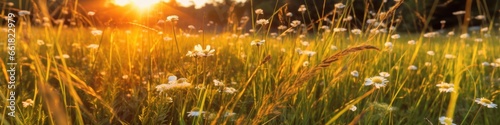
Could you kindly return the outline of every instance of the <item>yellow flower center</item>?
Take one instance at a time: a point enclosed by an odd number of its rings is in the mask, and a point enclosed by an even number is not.
[[[451,88],[451,85],[447,84],[443,84],[442,86],[441,84],[441,88],[447,88],[445,89],[450,88]]]
[[[377,83],[383,83],[383,81],[384,81],[382,77],[380,77],[376,76],[378,77],[373,77],[372,80],[372,82]]]
[[[491,104],[492,102],[490,100],[482,98],[480,101],[487,104]]]

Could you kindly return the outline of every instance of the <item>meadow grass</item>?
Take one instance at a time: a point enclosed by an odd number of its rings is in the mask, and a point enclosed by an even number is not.
[[[462,38],[458,30],[455,36],[437,32],[425,33],[399,33],[392,30],[379,31],[385,28],[371,24],[364,24],[360,34],[352,33],[347,21],[293,27],[287,24],[287,29],[277,30],[277,36],[271,35],[271,24],[262,25],[254,24],[260,14],[250,19],[255,31],[245,35],[243,30],[227,30],[220,34],[209,30],[199,33],[175,26],[175,20],[163,25],[163,30],[152,29],[146,26],[134,26],[126,30],[108,27],[96,28],[79,27],[65,28],[62,24],[49,27],[38,27],[30,25],[17,24],[17,53],[19,72],[16,90],[18,97],[17,104],[23,104],[28,98],[33,100],[32,106],[17,105],[18,116],[13,119],[2,115],[1,124],[440,124],[439,117],[445,116],[453,119],[455,124],[500,124],[498,109],[485,107],[475,102],[477,98],[483,97],[495,103],[500,90],[500,76],[497,72],[500,62],[498,33],[494,31],[494,25],[485,25],[490,31],[470,31],[467,38]],[[373,80],[383,72],[388,73],[386,86],[378,87],[365,85],[367,78]],[[452,83],[453,92],[441,92],[436,85],[443,82]],[[6,57],[7,45],[2,43],[1,56]],[[3,101],[9,98],[3,88],[0,95]],[[395,16],[376,19],[395,21]],[[341,18],[347,17],[348,11],[339,12]],[[3,115],[9,110],[2,105]],[[302,15],[294,15],[301,16],[303,22],[309,18]],[[6,82],[6,72],[0,80]],[[199,44],[203,50],[193,48]],[[387,14],[394,12],[390,7]],[[351,110],[354,105],[358,110]],[[164,84],[164,88],[158,86]]]

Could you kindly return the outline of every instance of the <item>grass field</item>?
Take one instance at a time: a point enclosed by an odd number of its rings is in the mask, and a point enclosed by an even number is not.
[[[500,48],[498,28],[492,25],[484,25],[482,30],[470,31],[465,35],[457,29],[445,29],[441,32],[411,33],[398,32],[368,23],[359,32],[344,22],[310,25],[305,27],[288,25],[285,29],[276,30],[264,22],[258,22],[258,14],[247,23],[254,23],[255,31],[228,29],[221,33],[216,33],[208,27],[202,32],[198,32],[198,27],[176,27],[173,17],[162,25],[162,31],[137,24],[128,29],[75,27],[65,28],[62,24],[50,27],[22,25],[22,21],[16,25],[16,55],[17,69],[16,97],[17,115],[14,119],[4,115],[1,120],[3,124],[218,124],[405,124],[451,124],[441,117],[452,119],[454,124],[500,124],[497,101],[500,90]],[[2,74],[0,81],[8,81],[7,67],[8,42],[1,42]],[[2,101],[10,97],[7,89],[0,89]],[[2,114],[9,113],[8,101],[3,101]],[[2,84],[2,88],[7,88],[7,84]],[[0,39],[7,39],[5,34]]]

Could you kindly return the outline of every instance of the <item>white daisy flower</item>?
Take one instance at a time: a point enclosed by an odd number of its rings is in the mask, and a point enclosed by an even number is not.
[[[167,36],[162,39],[165,41],[170,41],[174,39],[172,38]]]
[[[173,98],[169,97],[167,97],[166,100],[167,103],[172,103],[173,102]]]
[[[333,45],[332,46],[331,44],[330,49],[335,50],[339,49],[338,48],[337,46]]]
[[[386,83],[390,82],[389,81],[383,77],[381,76],[373,76],[375,77],[367,78],[366,77],[365,81],[364,85],[367,86],[374,85],[377,89],[383,87],[387,86],[386,85]]]
[[[416,43],[416,41],[414,40],[409,40],[408,43],[410,45],[415,45]]]
[[[264,14],[264,13],[263,9],[256,9],[255,12],[255,14],[260,15]]]
[[[355,70],[350,73],[350,74],[355,77],[358,77],[359,76],[359,72],[356,70]]]
[[[70,57],[68,54],[63,54],[62,57],[66,59]]]
[[[444,125],[457,125],[453,123],[452,124],[453,120],[452,119],[444,116],[441,116],[439,119],[440,123]]]
[[[473,18],[477,20],[481,20],[485,19],[485,16],[484,15],[477,15],[477,16]]]
[[[485,66],[490,66],[490,63],[488,62],[483,62],[482,65]]]
[[[412,65],[408,67],[408,70],[417,70],[419,68],[417,66],[413,65]]]
[[[169,76],[168,79],[169,83],[171,83],[177,80],[177,77],[173,75],[171,76]]]
[[[456,56],[451,54],[446,54],[445,57],[447,59],[452,59],[456,58]]]
[[[196,91],[197,90],[201,90],[205,89],[205,86],[202,84],[197,84],[199,85],[195,86]]]
[[[499,67],[500,65],[499,63],[490,63],[490,66],[495,67]]]
[[[316,54],[316,52],[307,50],[303,51],[302,50],[302,54],[307,55],[309,57],[311,57]]]
[[[309,42],[307,41],[301,41],[301,44],[304,46],[309,46]]]
[[[399,34],[395,34],[390,37],[393,39],[399,39],[400,37],[400,35]]]
[[[482,32],[486,32],[490,29],[488,27],[484,27],[483,29],[482,27],[480,31]]]
[[[291,24],[290,25],[290,26],[295,27],[299,26],[301,23],[301,21],[297,20],[293,20]]]
[[[392,31],[396,30],[396,27],[392,26],[391,27],[390,25],[389,30]],[[396,21],[398,20],[397,18]]]
[[[265,40],[255,40],[251,41],[250,45],[252,46],[256,45],[254,46],[260,46],[264,44],[265,42]]]
[[[269,24],[269,20],[265,19],[260,19],[256,21],[256,24],[261,25],[265,25]]]
[[[205,49],[204,50],[200,44],[199,44],[195,45],[195,46],[193,51],[188,51],[188,54],[187,52],[186,56],[193,57],[204,57],[213,56],[215,51],[216,50],[212,49],[210,45],[207,45]]]
[[[37,40],[37,44],[40,45],[44,45],[45,44],[43,40]]]
[[[167,19],[168,22],[177,21],[179,20],[179,17],[176,15],[170,15],[172,16],[168,16]]]
[[[462,39],[468,38],[469,36],[469,34],[465,33],[463,34],[461,34],[460,37]]]
[[[302,39],[306,37],[306,35],[302,34],[298,36],[300,37],[298,38]]]
[[[481,38],[477,38],[473,40],[476,42],[482,42],[484,40]]]
[[[447,92],[445,93],[453,92],[454,90],[454,84],[447,83],[445,82],[441,82],[441,83],[436,85],[438,88],[439,86],[439,91],[442,92]]]
[[[380,72],[379,75],[383,77],[389,77],[391,75],[387,72]]]
[[[302,55],[303,51],[299,48],[296,48],[295,51],[300,55]]]
[[[344,8],[346,6],[342,3],[336,3],[335,5],[334,3],[335,8],[340,9]]]
[[[233,94],[238,91],[234,88],[232,87],[224,87],[224,92],[229,94]]]
[[[427,66],[431,66],[433,64],[430,62],[425,62],[425,64],[423,65]]]
[[[305,5],[300,5],[299,10],[298,8],[298,12],[305,13],[306,9],[307,10]]]
[[[200,116],[205,113],[207,112],[203,111],[191,111],[186,113],[188,113],[187,117],[188,116],[189,117],[193,116],[196,117]]]
[[[94,11],[91,11],[87,12],[87,15],[92,16],[96,15],[95,14],[95,12]]]
[[[344,32],[348,29],[344,28],[334,28],[333,31],[336,32]]]
[[[424,36],[425,37],[430,38],[431,37],[435,37],[439,35],[441,33],[437,32],[427,32],[429,33],[425,33]]]
[[[20,10],[18,13],[19,17],[20,16],[30,15],[31,14],[30,11],[24,10]]]
[[[330,29],[330,27],[326,25],[322,25],[324,26],[321,26],[321,29],[327,30],[325,29]]]
[[[356,35],[358,35],[362,33],[363,32],[359,29],[352,29],[351,32],[352,33]]]
[[[348,109],[352,111],[356,111],[357,109],[357,107],[353,105],[350,105],[352,106]]]
[[[232,112],[226,112],[224,115],[224,117],[231,117],[236,115],[236,113]]]
[[[497,108],[497,104],[495,104],[490,100],[483,97],[481,98],[476,98],[475,102],[479,104],[487,107],[488,108]]]
[[[273,38],[277,36],[278,34],[275,32],[273,32],[269,34],[273,37]]]
[[[392,48],[393,46],[392,42],[387,42],[383,45],[388,48]]]
[[[214,82],[214,86],[225,86],[223,82],[216,79],[214,79],[213,82]]]
[[[284,25],[281,25],[277,27],[279,28],[277,29],[282,30],[286,30],[288,27]]]
[[[34,102],[32,99],[28,99],[24,101],[22,101],[23,107],[25,107],[25,108],[29,106],[33,106]]]
[[[376,22],[376,19],[369,19],[365,22],[369,24]]]
[[[458,11],[456,11],[451,14],[455,15],[462,15],[466,13],[466,11],[462,10]]]
[[[454,36],[455,33],[452,31],[451,31],[447,33],[447,36]]]
[[[186,56],[191,57],[196,57],[198,55],[192,51],[188,51],[188,54],[187,52]]]
[[[434,56],[435,54],[435,52],[433,51],[427,51],[427,54],[431,56]]]
[[[196,30],[195,26],[191,25],[188,25],[188,29],[194,30],[195,28]]]
[[[100,35],[102,35],[103,31],[101,30],[93,29],[91,32],[91,34],[95,36]]]
[[[100,46],[97,44],[91,44],[85,47],[88,47],[86,48],[92,49],[96,49]]]
[[[157,21],[157,24],[161,24],[165,23],[165,20],[161,20],[161,19]]]
[[[310,62],[309,64],[309,61],[305,61],[304,63],[303,61],[303,66],[305,67],[309,66]]]

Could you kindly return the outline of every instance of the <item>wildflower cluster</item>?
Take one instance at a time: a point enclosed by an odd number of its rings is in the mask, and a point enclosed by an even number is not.
[[[176,76],[172,76],[168,77],[168,83],[164,84],[157,85],[155,88],[157,88],[155,89],[161,93],[168,91],[166,90],[178,89],[187,88],[191,88],[192,86],[192,84],[188,82],[186,78],[182,78],[178,79],[177,78]]]
[[[188,51],[188,54],[187,52],[186,56],[191,57],[204,57],[213,56],[215,51],[216,50],[212,49],[210,45],[207,45],[205,49],[204,50],[200,44],[199,44],[195,46],[193,51]]]

